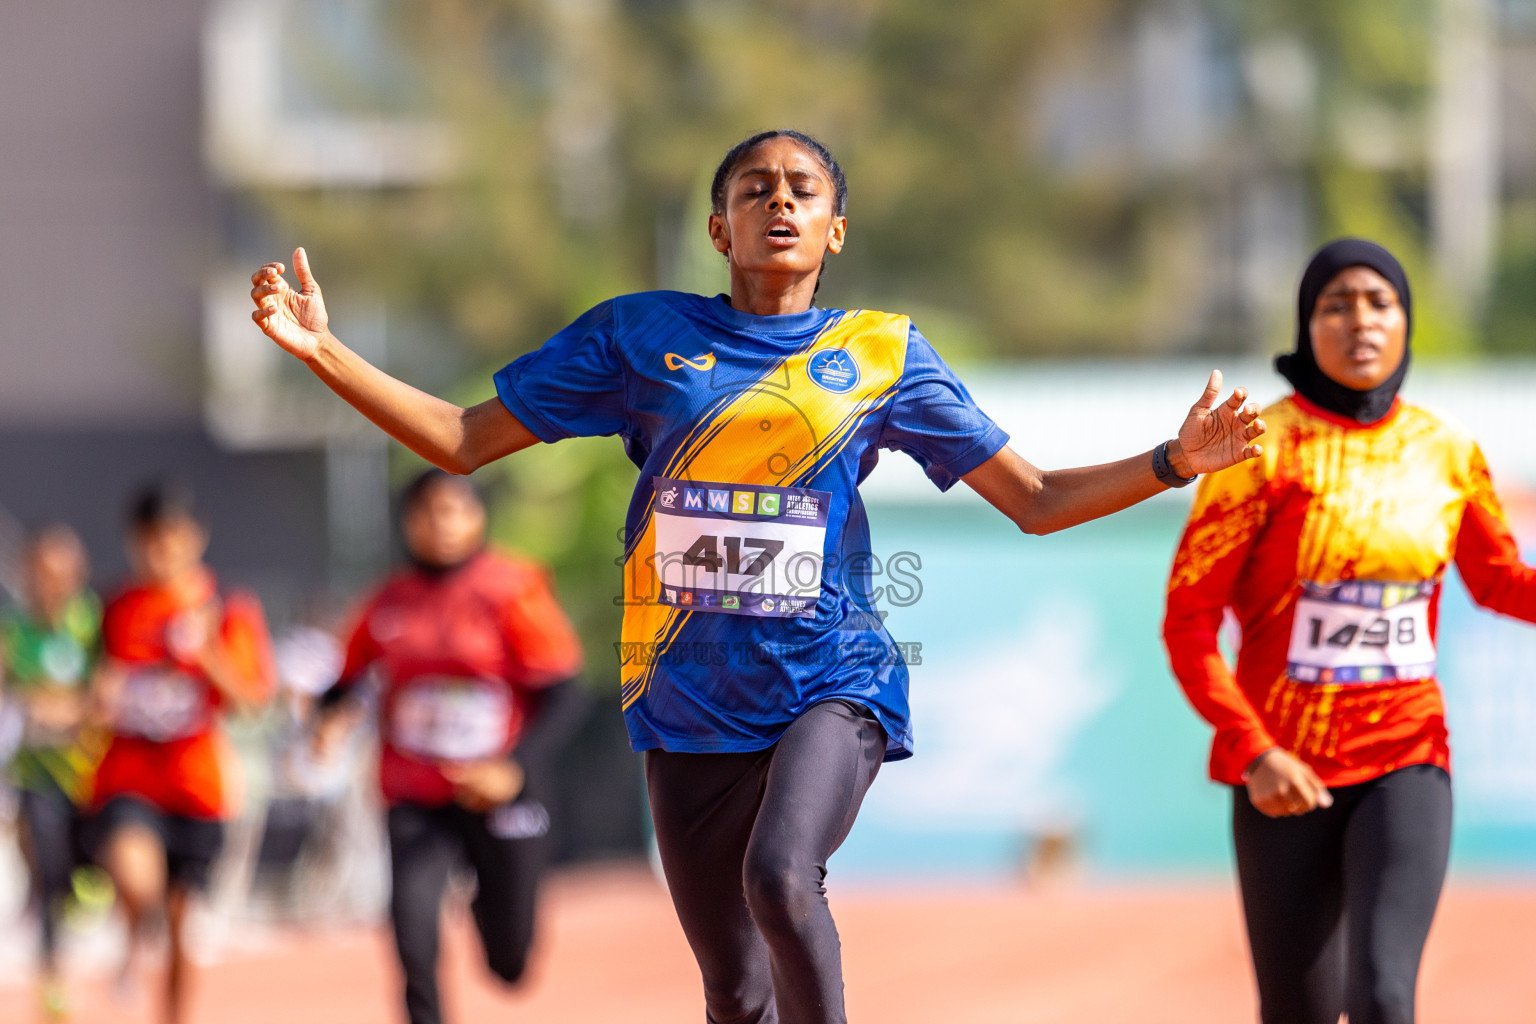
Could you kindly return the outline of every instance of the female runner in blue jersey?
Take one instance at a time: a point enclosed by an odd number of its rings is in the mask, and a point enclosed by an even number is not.
[[[823,890],[826,860],[845,838],[881,762],[911,756],[906,671],[867,596],[870,535],[858,488],[884,447],[910,453],[942,490],[962,479],[1029,534],[1049,533],[1118,511],[1166,488],[1257,455],[1263,424],[1241,388],[1223,403],[1216,371],[1173,439],[1149,452],[1101,466],[1043,472],[1021,458],[906,316],[812,306],[824,259],[843,248],[847,229],[844,174],[823,146],[803,134],[775,130],[749,138],[728,152],[713,181],[709,234],[730,266],[730,296],[651,292],[606,301],[495,376],[497,397],[466,409],[416,390],[367,363],[329,333],[322,295],[302,248],[293,257],[299,290],[284,282],[282,263],[267,264],[253,275],[254,318],[266,334],[391,436],[442,469],[462,474],[531,445],[577,436],[619,435],[641,473],[627,517],[621,697],[633,746],[643,752],[656,835],[673,902],[702,972],[708,1020],[720,1024],[816,1024],[845,1021],[839,941]]]

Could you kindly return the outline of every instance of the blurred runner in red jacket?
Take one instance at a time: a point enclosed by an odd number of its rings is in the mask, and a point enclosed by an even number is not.
[[[183,929],[189,895],[205,888],[224,841],[224,824],[238,809],[239,783],[234,756],[220,724],[226,714],[251,709],[265,702],[273,684],[268,635],[260,605],[250,594],[222,592],[203,558],[209,535],[194,511],[190,492],[174,486],[153,486],[142,493],[131,506],[128,545],[136,580],[107,606],[103,627],[104,664],[96,682],[97,697],[113,737],[96,774],[93,804],[97,813],[90,830],[95,856],[111,876],[130,926],[130,969],[158,912],[164,912],[169,940],[163,1019],[174,1024],[184,1019],[187,966]]]
[[[546,858],[549,813],[541,800],[548,760],[582,716],[586,702],[574,678],[583,666],[580,646],[542,568],[524,559],[485,550],[486,512],[470,482],[434,469],[417,478],[402,495],[402,527],[412,564],[389,578],[363,609],[350,636],[341,681],[323,697],[318,743],[325,748],[358,717],[354,686],[370,672],[380,685],[381,785],[387,803],[392,869],[391,915],[405,980],[405,1001],[411,1024],[437,1024],[442,1019],[436,977],[440,904],[453,868],[466,861],[478,880],[473,910],[489,968],[508,984],[521,980],[532,938],[538,880]]]

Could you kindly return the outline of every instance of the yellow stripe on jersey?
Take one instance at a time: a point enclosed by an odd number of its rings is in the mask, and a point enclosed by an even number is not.
[[[904,368],[910,321],[904,316],[863,310],[851,312],[820,334],[812,344],[766,370],[758,380],[711,410],[713,417],[703,429],[695,429],[666,467],[668,477],[713,482],[784,486],[809,479],[844,448],[862,422],[891,399]],[[627,553],[625,568],[625,614],[621,650],[622,705],[626,710],[647,690],[659,663],[690,613],[657,602],[659,584],[654,565],[655,541],[653,510],[648,506],[640,534]],[[846,393],[835,393],[814,383],[806,369],[812,356],[829,349],[844,349],[859,369],[859,381]]]

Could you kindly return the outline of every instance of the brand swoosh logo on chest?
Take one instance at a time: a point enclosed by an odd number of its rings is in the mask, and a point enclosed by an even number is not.
[[[678,355],[669,351],[664,357],[665,366],[670,371],[677,371],[685,366],[695,370],[707,372],[715,367],[716,359],[714,353],[708,353],[692,358]]]

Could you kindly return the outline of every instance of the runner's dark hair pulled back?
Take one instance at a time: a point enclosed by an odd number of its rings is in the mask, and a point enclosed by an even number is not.
[[[436,486],[447,485],[459,487],[478,504],[485,505],[484,497],[476,483],[470,477],[453,475],[435,466],[421,472],[409,482],[401,492],[399,500],[399,511],[402,516],[408,513]]]
[[[712,181],[710,192],[712,212],[718,216],[725,212],[725,193],[728,180],[745,158],[763,143],[775,138],[789,138],[813,154],[831,179],[835,188],[834,213],[838,217],[846,213],[847,185],[843,171],[828,149],[814,137],[793,129],[775,129],[757,133],[733,146],[726,154],[717,168]]]
[[[141,487],[134,495],[129,504],[126,517],[130,528],[137,530],[151,529],[178,520],[189,520],[201,524],[202,520],[198,510],[193,489],[186,481],[175,479],[165,479],[151,482]]]

